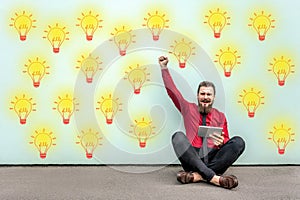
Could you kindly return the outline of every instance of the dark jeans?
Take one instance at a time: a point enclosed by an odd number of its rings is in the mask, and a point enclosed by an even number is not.
[[[172,137],[172,142],[174,150],[185,171],[189,171],[198,172],[205,180],[210,181],[215,174],[220,175],[224,173],[238,158],[243,152],[245,148],[245,142],[241,137],[237,136],[233,137],[228,141],[219,149],[211,149],[207,155],[206,154],[207,158],[200,156],[198,152],[203,150],[198,148],[193,147],[183,132],[175,132]],[[204,160],[207,160],[208,162],[204,164]]]

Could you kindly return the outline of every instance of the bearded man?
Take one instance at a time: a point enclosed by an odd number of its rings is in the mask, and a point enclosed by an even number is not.
[[[236,161],[243,152],[245,148],[245,142],[241,137],[236,136],[229,138],[226,116],[221,112],[213,107],[216,91],[214,84],[208,81],[204,81],[200,83],[197,92],[198,105],[187,101],[176,87],[174,82],[167,67],[168,61],[167,57],[162,56],[157,59],[161,68],[163,81],[168,94],[176,107],[182,115],[186,132],[186,134],[180,131],[177,132],[172,135],[172,144],[175,152],[183,168],[184,169],[177,173],[177,180],[182,183],[194,183],[202,181],[228,189],[234,188],[238,186],[238,180],[236,176],[232,175],[224,175],[225,171]],[[206,137],[205,138],[198,136],[198,129],[200,125],[218,127],[222,127],[222,134],[213,133]]]

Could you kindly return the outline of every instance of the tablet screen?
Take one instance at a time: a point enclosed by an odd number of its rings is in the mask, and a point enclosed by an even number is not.
[[[213,133],[220,134],[221,136],[223,128],[221,127],[204,126],[203,126],[199,126],[198,132],[198,136],[202,137],[206,137],[211,134]]]

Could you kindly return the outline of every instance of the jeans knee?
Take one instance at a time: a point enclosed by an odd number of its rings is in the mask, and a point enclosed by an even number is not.
[[[177,141],[182,141],[183,138],[186,137],[184,133],[180,131],[175,132],[172,136],[172,143],[175,144],[179,142]]]
[[[245,141],[239,136],[234,136],[232,139],[238,151],[240,151],[242,153],[244,151],[245,147]]]

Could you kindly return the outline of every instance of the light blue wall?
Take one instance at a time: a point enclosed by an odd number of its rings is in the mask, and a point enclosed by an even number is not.
[[[2,2],[0,7],[1,15],[0,26],[2,51],[1,51],[0,94],[0,131],[0,164],[163,164],[178,163],[170,142],[171,135],[176,131],[184,129],[180,113],[175,108],[167,95],[162,82],[160,68],[156,59],[161,55],[167,55],[170,60],[169,66],[175,82],[185,98],[196,103],[196,89],[200,81],[205,79],[212,80],[217,85],[217,94],[215,106],[226,114],[229,125],[230,136],[239,135],[246,140],[246,150],[236,163],[241,164],[299,164],[299,127],[297,123],[300,119],[298,103],[299,96],[298,87],[300,79],[298,74],[300,37],[298,33],[300,16],[297,1],[249,1],[237,2],[233,0],[225,1],[190,1],[182,3],[176,3],[165,0],[161,1],[85,1],[81,0],[71,1],[22,1],[13,0]],[[92,40],[87,42],[84,32],[76,24],[90,11],[94,14],[99,14],[98,18],[102,27],[97,29]],[[90,54],[97,57],[101,68],[94,77],[93,83],[87,83],[82,72],[75,67]],[[58,53],[53,53],[50,42],[43,38],[56,23],[65,28],[69,40],[65,40]],[[24,73],[26,66],[35,61],[36,57],[45,62],[48,74],[44,76],[39,87],[35,88],[28,74]],[[14,27],[9,26],[24,10],[26,14],[32,14],[31,18],[35,27],[30,30],[25,41],[21,41]],[[229,24],[224,27],[219,38],[215,38],[211,29],[205,22],[209,14],[219,9],[223,11],[224,16],[228,17]],[[275,26],[269,30],[264,41],[260,41],[251,24],[255,15],[259,15],[263,10]],[[151,33],[146,27],[142,26],[156,11],[166,20],[167,27],[163,30],[158,41],[153,41]],[[134,94],[133,89],[126,77],[127,72],[138,65],[146,72],[148,81],[142,86],[140,94]],[[100,104],[110,93],[120,106],[120,110],[116,113],[112,124],[108,125],[103,114],[97,109]],[[233,69],[230,77],[225,77],[219,62],[215,62],[228,47],[235,52],[239,63]],[[77,109],[71,117],[69,124],[64,124],[57,110],[52,109],[67,95],[73,99]],[[113,40],[117,30],[121,30],[123,26],[129,30],[135,42],[128,45],[126,56],[120,56],[118,49]],[[194,49],[184,68],[179,68],[178,61],[172,53],[173,47],[183,39]],[[36,110],[30,113],[25,124],[20,124],[18,117],[11,108],[24,96],[30,100]],[[279,86],[275,75],[269,71],[282,56],[288,61],[292,72],[288,75],[284,86]],[[249,118],[246,110],[240,102],[244,94],[252,90],[257,93],[262,103],[257,109],[253,118]],[[82,146],[76,144],[85,133],[95,133],[101,145],[97,145],[92,158],[88,159]],[[49,148],[46,158],[42,159],[36,147],[32,143],[43,130],[47,133],[52,132],[51,139],[54,145]],[[144,149],[140,147],[138,140],[132,133],[137,122],[146,122],[153,129]],[[271,139],[281,130],[288,135],[284,154],[279,154],[277,146]]]

